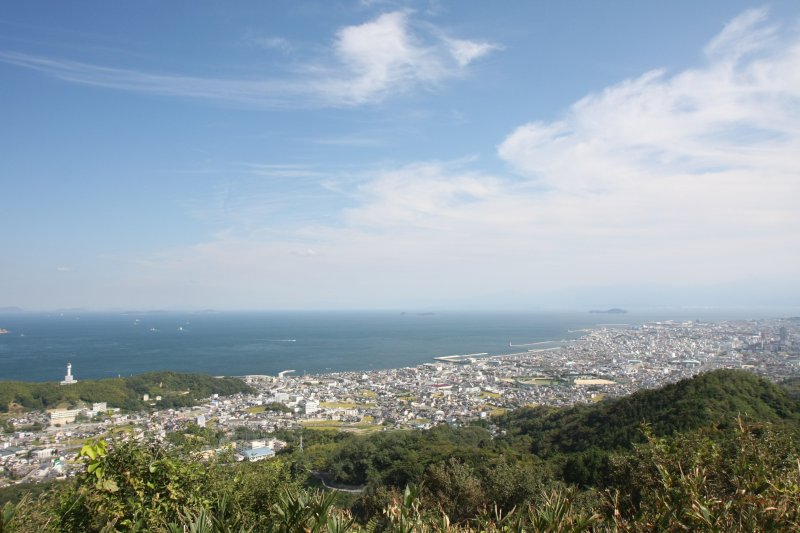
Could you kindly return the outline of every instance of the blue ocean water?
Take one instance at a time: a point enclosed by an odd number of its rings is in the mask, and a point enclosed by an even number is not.
[[[527,349],[508,345],[578,338],[581,330],[605,323],[639,324],[649,320],[751,318],[747,313],[665,312],[617,315],[578,313],[440,313],[348,312],[149,313],[135,314],[92,313],[37,314],[28,313],[0,315],[0,328],[11,331],[0,336],[0,380],[51,381],[63,379],[67,362],[72,362],[74,376],[79,380],[131,375],[154,370],[207,373],[215,375],[276,374],[282,370],[295,369],[297,374],[404,367],[430,362],[435,356],[478,353],[503,354]]]

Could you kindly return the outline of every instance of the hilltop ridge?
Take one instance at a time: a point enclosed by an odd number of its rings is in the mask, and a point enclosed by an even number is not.
[[[109,407],[117,407],[129,410],[141,409],[147,405],[142,399],[146,393],[154,398],[159,395],[162,399],[154,402],[154,406],[161,408],[193,405],[197,400],[209,397],[213,394],[228,395],[237,393],[252,392],[251,388],[238,378],[224,377],[220,378],[202,374],[180,373],[168,371],[146,373],[129,377],[94,380],[82,380],[67,386],[62,386],[55,382],[38,383],[10,381],[0,382],[0,412],[7,412],[13,403],[26,409],[42,409],[53,408],[65,403],[72,404],[79,402],[106,402]]]
[[[649,423],[654,435],[665,436],[709,426],[723,426],[733,424],[738,416],[765,422],[800,421],[800,402],[790,397],[787,390],[763,378],[742,370],[716,370],[655,389],[637,391],[628,396],[609,400],[593,405],[579,405],[562,409],[543,407],[525,408],[510,412],[498,420],[500,426],[513,434],[527,436],[532,439],[531,451],[538,455],[583,451],[593,447],[608,449],[630,448],[635,442],[643,442],[642,423]]]

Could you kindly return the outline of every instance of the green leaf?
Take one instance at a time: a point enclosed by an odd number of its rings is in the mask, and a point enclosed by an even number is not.
[[[110,479],[106,479],[98,482],[97,487],[102,490],[113,493],[114,492],[118,492],[119,488],[115,481]]]
[[[93,446],[88,444],[83,446],[79,455],[88,457],[92,460],[95,460],[97,458],[97,454]]]

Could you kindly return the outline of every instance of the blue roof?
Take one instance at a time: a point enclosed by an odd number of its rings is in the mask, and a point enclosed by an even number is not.
[[[247,459],[250,459],[266,457],[271,457],[275,455],[275,452],[271,448],[267,447],[262,447],[241,451],[242,455]]]

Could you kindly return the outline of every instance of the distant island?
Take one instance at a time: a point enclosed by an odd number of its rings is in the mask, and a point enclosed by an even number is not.
[[[610,308],[612,309],[602,310],[590,310],[589,313],[598,314],[626,314],[628,311],[624,309],[618,308]]]

